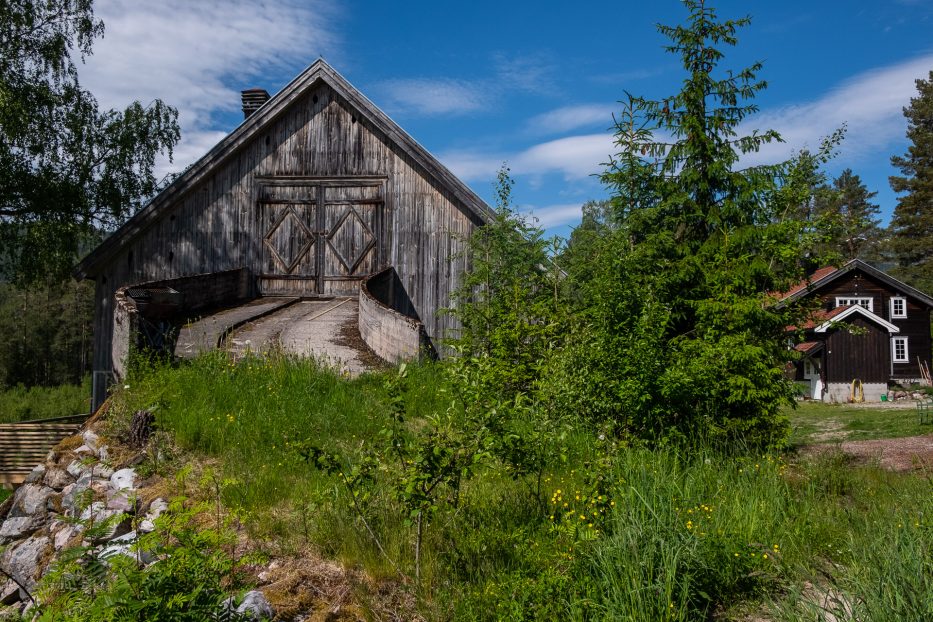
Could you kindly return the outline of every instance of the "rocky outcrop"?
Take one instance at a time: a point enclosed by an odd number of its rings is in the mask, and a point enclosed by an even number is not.
[[[146,505],[141,504],[136,472],[131,467],[114,470],[107,447],[95,432],[86,429],[81,435],[68,439],[48,455],[45,463],[35,468],[0,511],[0,605],[23,609],[32,598],[32,592],[59,552],[75,546],[97,546],[99,558],[104,559],[117,555],[128,555],[147,563],[151,559],[133,549],[138,537],[134,524],[144,533],[155,529],[154,520],[169,507],[165,499],[157,499]],[[105,523],[106,529],[89,529]],[[73,450],[62,449],[68,446],[77,448]]]

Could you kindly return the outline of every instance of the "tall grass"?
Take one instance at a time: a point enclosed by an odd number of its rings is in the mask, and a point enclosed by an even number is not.
[[[551,439],[548,451],[559,457],[542,477],[540,497],[535,477],[517,477],[493,461],[465,484],[458,502],[433,514],[424,541],[419,608],[428,618],[468,620],[570,619],[699,621],[762,612],[776,619],[814,620],[814,589],[841,594],[866,619],[929,619],[933,496],[928,476],[887,473],[871,466],[854,466],[839,454],[801,463],[776,455],[728,455],[715,451],[614,447],[582,423]],[[411,574],[414,530],[393,489],[391,468],[378,472],[376,484],[362,498],[362,518],[341,480],[313,469],[294,452],[294,444],[307,439],[341,454],[351,465],[379,447],[389,408],[383,373],[349,380],[311,362],[273,356],[232,364],[222,355],[211,355],[176,369],[158,367],[134,379],[115,398],[114,417],[126,419],[137,408],[153,408],[159,424],[185,449],[216,459],[216,484],[226,505],[240,513],[256,537],[267,542],[271,552],[294,552],[306,548],[364,569],[371,577],[397,579],[396,567]],[[429,364],[411,368],[404,398],[410,426],[417,428],[450,403],[452,391],[442,365]],[[367,527],[378,537],[386,555],[375,546]]]
[[[89,411],[91,391],[89,377],[80,385],[62,385],[54,387],[33,387],[27,388],[20,385],[0,391],[0,423],[5,423],[85,414]]]

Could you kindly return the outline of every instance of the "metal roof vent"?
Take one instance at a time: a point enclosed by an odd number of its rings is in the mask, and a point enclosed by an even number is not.
[[[266,90],[259,88],[254,88],[241,91],[242,105],[242,110],[244,114],[244,119],[248,118],[257,110],[270,99],[270,95]]]

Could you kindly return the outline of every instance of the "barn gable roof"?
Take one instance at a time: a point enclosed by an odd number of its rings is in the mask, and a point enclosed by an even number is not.
[[[325,83],[408,156],[422,169],[426,176],[448,190],[465,211],[481,222],[488,222],[493,212],[486,203],[389,117],[322,59],[319,59],[270,99],[206,154],[179,176],[144,207],[80,261],[75,270],[75,277],[86,278],[92,275],[127,243],[160,220],[182,195],[235,153],[265,127],[278,118],[310,89],[321,83]]]
[[[933,298],[923,292],[912,287],[859,259],[852,259],[839,268],[828,267],[819,269],[805,281],[800,283],[787,292],[781,295],[778,305],[785,305],[804,297],[835,281],[841,277],[854,271],[859,270],[879,280],[893,289],[915,298],[919,302],[933,308]]]

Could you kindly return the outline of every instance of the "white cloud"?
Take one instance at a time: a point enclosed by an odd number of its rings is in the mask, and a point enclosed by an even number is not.
[[[383,81],[378,87],[383,90],[391,106],[402,107],[407,111],[422,115],[458,115],[479,110],[488,105],[487,88],[481,83],[448,79],[399,79]]]
[[[926,55],[900,64],[864,73],[845,82],[814,101],[763,111],[738,130],[742,135],[756,128],[773,128],[781,133],[785,142],[766,145],[760,152],[749,154],[741,160],[744,166],[783,160],[800,148],[818,149],[821,139],[845,123],[849,129],[838,161],[844,163],[881,152],[889,152],[892,144],[903,138],[905,126],[902,110],[916,94],[915,79],[927,77],[933,64],[933,55]],[[571,136],[536,144],[518,151],[486,153],[475,151],[458,151],[445,153],[441,159],[458,175],[467,180],[492,179],[503,161],[507,162],[514,174],[527,176],[559,174],[567,181],[582,179],[602,171],[603,165],[616,150],[611,131]],[[568,130],[593,122],[604,112],[611,114],[611,108],[588,104],[562,108],[541,114],[529,121],[529,126],[544,125]]]
[[[864,156],[887,151],[890,145],[903,137],[907,125],[901,111],[916,94],[915,79],[927,77],[933,65],[933,55],[926,55],[892,66],[863,73],[841,84],[822,97],[811,102],[766,111],[750,120],[741,131],[746,132],[753,127],[774,129],[781,133],[785,143],[768,145],[756,154],[750,154],[743,159],[744,165],[778,161],[788,157],[794,151],[807,147],[813,150],[819,147],[820,139],[846,123],[848,132],[840,150],[840,162],[856,161]]]
[[[578,223],[582,216],[582,203],[570,203],[545,206],[540,208],[534,207],[523,208],[522,212],[526,213],[532,217],[540,227],[545,229],[573,223]]]
[[[536,175],[556,173],[562,175],[567,180],[579,180],[601,172],[603,165],[614,151],[613,138],[609,132],[599,134],[592,134],[566,137],[534,145],[520,152],[511,154],[487,154],[466,151],[450,152],[442,155],[441,160],[457,175],[466,180],[492,179],[503,162],[507,163],[514,175]]]
[[[382,81],[375,87],[386,98],[386,108],[396,112],[423,115],[460,115],[493,108],[507,93],[522,92],[539,93],[547,88],[550,68],[539,59],[532,57],[507,57],[499,55],[494,58],[490,77],[474,79],[462,79],[447,77],[434,78],[430,77],[402,78]]]
[[[179,121],[182,127],[182,141],[177,147],[174,165],[160,164],[161,172],[181,169],[203,154],[227,132],[216,125],[215,114],[240,109],[239,91],[253,86],[271,72],[282,70],[289,75],[313,62],[319,55],[336,50],[339,42],[331,26],[336,12],[321,0],[255,0],[164,0],[142,4],[133,0],[99,0],[95,4],[96,14],[105,21],[105,37],[95,43],[94,54],[81,69],[82,84],[94,93],[103,108],[120,108],[135,100],[147,103],[158,98],[179,109]]]
[[[610,128],[613,124],[613,114],[617,109],[616,105],[596,104],[581,104],[563,107],[532,117],[526,124],[529,133],[539,135],[558,134],[586,127],[598,126],[602,129]]]

